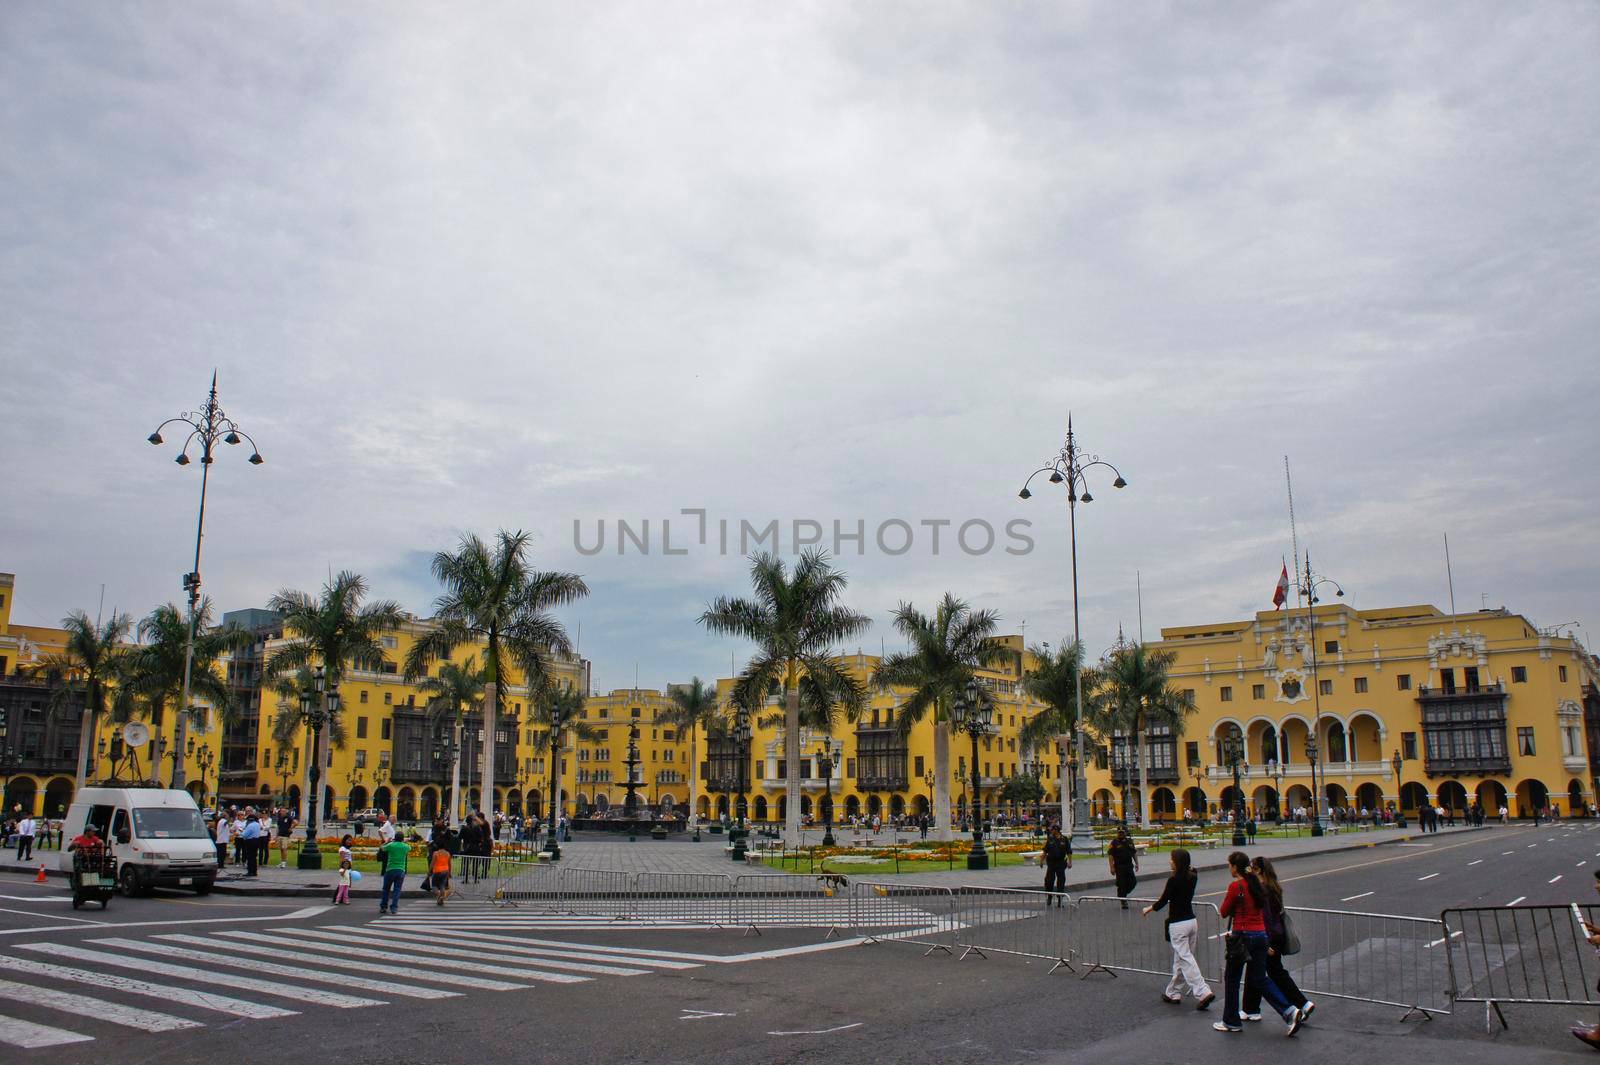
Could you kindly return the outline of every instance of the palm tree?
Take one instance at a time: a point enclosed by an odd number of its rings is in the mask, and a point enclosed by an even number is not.
[[[185,664],[191,622],[179,607],[164,603],[137,624],[138,643],[129,648],[123,685],[127,697],[137,701],[156,724],[158,736],[167,705],[174,707],[172,788],[183,788],[185,780],[185,746],[189,723],[200,718],[199,707],[181,705],[185,684]],[[232,721],[236,712],[232,691],[217,670],[217,661],[224,653],[249,646],[254,638],[248,631],[233,626],[216,627],[211,624],[212,605],[206,597],[195,612],[192,669],[188,687],[191,698],[198,696],[210,703],[220,722]],[[152,779],[159,777],[159,766],[152,764]]]
[[[460,825],[460,758],[464,717],[481,704],[485,687],[485,671],[478,667],[475,655],[470,657],[463,663],[444,662],[436,675],[427,677],[417,684],[418,692],[428,696],[427,708],[435,728],[447,721],[452,730],[454,756],[452,760],[450,825],[454,828]]]
[[[277,712],[272,721],[271,734],[280,754],[302,743],[307,729],[311,728],[317,716],[315,708],[309,713],[301,698],[302,692],[313,689],[314,674],[310,665],[302,665],[293,672],[280,674],[271,683],[277,699]],[[344,749],[349,734],[343,718],[341,704],[339,709],[332,710],[325,724],[330,749]]]
[[[689,729],[691,738],[690,763],[690,788],[688,798],[690,823],[697,837],[699,833],[697,806],[698,759],[697,742],[699,729],[703,726],[709,729],[722,718],[715,687],[704,684],[697,675],[687,686],[676,686],[671,689],[672,705],[662,719],[680,730]]]
[[[44,677],[51,684],[50,709],[53,714],[61,715],[67,712],[73,696],[79,694],[83,696],[74,795],[87,784],[89,759],[100,716],[105,712],[108,686],[117,678],[133,623],[131,616],[114,612],[103,625],[96,625],[83,610],[75,610],[61,621],[67,636],[63,649],[30,668],[30,672]]]
[[[949,713],[952,704],[980,668],[995,668],[1012,654],[1008,647],[993,636],[999,617],[994,610],[973,611],[967,603],[946,592],[931,618],[921,613],[910,603],[901,603],[894,614],[894,627],[910,641],[910,650],[886,656],[874,672],[872,681],[878,688],[900,687],[913,689],[907,701],[901,705],[897,725],[904,735],[930,713],[933,717],[935,773],[935,835],[943,841],[951,838],[950,807],[950,744]],[[978,805],[978,796],[973,796],[973,807]]]
[[[1018,736],[1019,744],[1037,751],[1054,742],[1070,745],[1077,730],[1081,687],[1083,705],[1092,706],[1098,679],[1094,671],[1084,669],[1084,652],[1081,643],[1063,639],[1058,650],[1052,652],[1048,644],[1028,649],[1034,665],[1023,677],[1022,688],[1027,696],[1044,704],[1044,709],[1023,724]],[[1061,825],[1064,832],[1070,834],[1073,828],[1069,782],[1064,775],[1060,783]]]
[[[1098,732],[1111,743],[1118,733],[1132,736],[1139,769],[1140,798],[1138,820],[1146,824],[1150,807],[1145,736],[1150,727],[1166,727],[1175,738],[1182,734],[1185,716],[1195,711],[1194,696],[1169,686],[1171,667],[1176,658],[1176,653],[1152,650],[1141,642],[1117,648],[1111,656],[1103,672],[1104,685],[1093,722]]]
[[[316,813],[322,807],[321,774],[326,758],[322,724],[331,718],[328,694],[337,690],[347,669],[357,663],[375,669],[387,658],[380,637],[404,623],[405,615],[397,603],[387,600],[362,605],[368,589],[364,576],[344,570],[324,584],[319,598],[293,589],[283,589],[270,598],[267,606],[280,615],[286,633],[293,632],[295,637],[276,649],[268,658],[264,668],[268,676],[315,665],[322,667],[324,686],[321,703],[311,713],[311,756],[308,761],[308,789],[302,800],[311,804],[300,811],[306,822],[313,854]]]
[[[595,738],[596,730],[581,719],[585,703],[584,694],[566,683],[542,685],[530,698],[529,711],[531,724],[546,729],[550,755],[550,820],[547,837],[547,847],[553,859],[559,858],[558,828],[561,809],[560,792],[560,762],[565,736],[569,733],[578,740],[589,740]]]
[[[866,691],[832,654],[835,645],[870,628],[870,618],[838,604],[848,579],[832,566],[825,552],[810,548],[802,554],[791,572],[774,554],[760,553],[751,560],[752,599],[716,598],[698,620],[711,632],[746,638],[757,644],[756,652],[734,683],[734,696],[745,705],[760,705],[774,685],[782,693],[785,707],[786,837],[791,846],[800,841],[800,742],[802,681],[814,695],[814,705],[842,705],[853,715],[866,703]]]
[[[566,630],[550,611],[589,594],[587,586],[577,574],[537,571],[529,567],[526,557],[531,535],[521,531],[511,533],[501,530],[493,547],[472,533],[463,537],[456,553],[438,552],[431,567],[445,591],[435,602],[436,627],[415,642],[406,658],[405,673],[409,681],[423,675],[435,659],[448,659],[459,646],[483,642],[486,646],[483,664],[485,680],[482,795],[486,796],[493,816],[495,729],[503,699],[504,678],[511,663],[521,665],[530,695],[551,683],[553,657],[572,654],[572,646]]]

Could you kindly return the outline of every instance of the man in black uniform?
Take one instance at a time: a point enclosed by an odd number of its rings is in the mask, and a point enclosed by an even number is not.
[[[1123,900],[1132,893],[1137,883],[1138,856],[1136,848],[1128,833],[1126,825],[1120,825],[1116,835],[1108,850],[1111,875],[1115,878],[1117,897]],[[1125,900],[1122,904],[1122,909],[1129,909]]]
[[[1052,903],[1059,908],[1063,903],[1061,896],[1065,891],[1065,870],[1071,867],[1072,853],[1070,841],[1060,831],[1058,827],[1052,825],[1049,829],[1042,855],[1042,861],[1046,870],[1044,890],[1056,897],[1047,900],[1047,907]]]

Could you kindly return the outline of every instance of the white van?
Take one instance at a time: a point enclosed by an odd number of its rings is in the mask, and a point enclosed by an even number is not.
[[[155,886],[192,888],[202,896],[211,890],[218,871],[216,848],[192,796],[187,791],[155,788],[114,788],[88,787],[76,794],[64,820],[64,839],[69,841],[82,833],[85,825],[92,822],[113,852],[118,864],[119,886],[124,894],[133,894]],[[61,869],[70,871],[73,854],[63,849],[60,853]]]

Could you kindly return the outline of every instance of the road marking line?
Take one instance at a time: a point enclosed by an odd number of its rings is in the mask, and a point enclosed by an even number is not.
[[[1431,873],[1418,878],[1417,878],[1419,882],[1424,881],[1431,879],[1440,875],[1441,874],[1437,873]]]
[[[1554,877],[1550,879],[1547,883],[1552,884],[1556,883],[1562,879],[1562,875],[1559,874]]]
[[[1527,844],[1527,848],[1530,849],[1537,847],[1539,845],[1536,843]]]
[[[528,956],[515,948],[473,944],[455,947],[437,945],[431,941],[420,943],[403,932],[376,931],[368,929],[365,934],[381,945],[390,944],[427,954],[487,961],[506,962],[516,965],[535,966],[599,975],[633,976],[646,974],[647,970],[635,967],[625,967],[620,964],[608,965],[565,960],[557,956]],[[620,963],[627,959],[609,956],[604,960]],[[558,954],[552,950],[544,950],[543,955]]]
[[[1524,901],[1527,896],[1520,896],[1505,904],[1509,907],[1514,906]]]
[[[267,1019],[294,1016],[295,1011],[202,991],[152,983],[114,974],[98,973],[0,954],[0,968],[32,975],[41,975],[64,981],[88,984],[102,990],[111,990],[154,997],[195,1007],[228,1014],[233,1018]]]
[[[262,956],[403,977],[409,979],[427,978],[459,987],[498,991],[523,990],[528,985],[457,974],[435,974],[419,972],[414,968],[388,965],[368,960],[352,960],[336,956],[345,949],[339,945],[316,943],[292,943],[262,947],[259,932],[220,932],[222,936],[249,941],[249,945],[231,942],[226,945],[231,949]],[[198,937],[168,934],[157,938],[216,945],[214,941]],[[332,952],[336,957],[328,957],[315,952]]]
[[[863,1026],[864,1022],[854,1022],[854,1023],[827,1029],[819,1030],[793,1031],[773,1031],[766,1033],[770,1036],[789,1036],[810,1035],[829,1034],[844,1031]]]
[[[1301,874],[1291,877],[1280,877],[1280,882],[1287,883],[1307,879],[1409,859],[1419,855],[1402,854],[1391,857],[1377,858],[1367,861]],[[1436,849],[1440,851],[1478,845],[1481,841],[1469,840],[1461,843],[1451,844]],[[1223,895],[1226,891],[1217,891],[1195,896],[1203,898]],[[1367,844],[1368,847],[1391,846],[1386,844]]]
[[[682,1007],[681,1012],[686,1015],[677,1018],[681,1021],[693,1021],[738,1015],[735,1013],[695,1010]]]
[[[494,935],[487,933],[473,933],[473,937],[538,946],[557,948],[567,948],[578,946],[586,951],[595,953],[625,955],[630,958],[659,958],[698,962],[713,962],[721,959],[719,955],[703,954],[664,950],[591,944],[576,944],[564,941],[516,936]]]
[[[433,999],[459,996],[455,993],[431,988],[415,988],[390,982],[275,963],[251,957],[236,957],[209,951],[188,949],[163,943],[148,943],[125,938],[92,939],[93,943],[127,950],[237,968],[246,968],[250,971],[307,980],[317,983],[336,983],[340,986],[406,997]],[[232,944],[219,944],[192,937],[186,937],[205,946],[223,946],[232,948]]]
[[[340,948],[340,952],[352,956],[376,958],[380,960],[401,962],[417,966],[427,966],[504,977],[524,981],[563,983],[587,982],[592,977],[499,965],[492,965],[421,956],[414,954],[349,946],[349,936],[340,934],[326,936]],[[312,930],[300,930],[282,929],[278,933],[307,938],[325,938]]]
[[[316,906],[301,909],[290,913],[256,917],[233,917],[122,922],[104,922],[73,918],[66,918],[63,914],[59,919],[67,919],[96,925],[106,929],[179,925],[183,926],[223,923],[233,925],[243,923],[294,920],[325,912],[328,907]],[[25,935],[48,931],[79,930],[76,925],[48,925],[35,927],[0,930],[0,935]]]
[[[1501,852],[1502,856],[1508,856],[1514,854],[1514,851],[1507,851]]]
[[[1483,863],[1483,859],[1478,859],[1467,863],[1468,867]]]
[[[82,924],[96,924],[101,923],[91,919],[79,918],[61,914],[51,914],[51,918],[55,920],[64,920]],[[39,912],[10,908],[0,907],[0,912],[26,915],[31,916],[40,916]]]
[[[91,1041],[94,1037],[11,1017],[0,1015],[0,1042],[28,1049]]]
[[[0,895],[0,900],[20,901],[54,903],[67,903],[71,901],[69,897],[46,896],[28,896]],[[20,911],[7,911],[11,912],[22,912]]]
[[[152,1032],[174,1031],[203,1026],[201,1022],[186,1019],[79,994],[0,979],[0,991],[32,1004],[69,1011],[80,1016],[91,1016],[98,1020]]]
[[[1446,942],[1446,938],[1442,937],[1427,944],[1428,949],[1443,943]],[[1451,932],[1448,938],[1454,938],[1464,935],[1463,931]]]
[[[1363,893],[1343,898],[1339,901],[1344,902],[1348,902],[1353,901],[1373,895],[1376,891],[1368,891]]]
[[[1576,863],[1576,867],[1582,867],[1587,864],[1585,860],[1581,860]]]
[[[464,947],[477,947],[479,951],[503,952],[530,955],[537,964],[545,964],[548,957],[563,958],[581,961],[626,962],[631,965],[670,969],[688,969],[698,967],[701,963],[651,958],[647,959],[609,953],[589,952],[584,944],[572,944],[570,949],[528,945],[523,945],[508,937],[493,937],[478,933],[455,930],[435,930],[431,935],[438,939]]]
[[[187,966],[175,965],[138,958],[125,958],[114,954],[55,943],[17,944],[19,949],[68,958],[201,982],[209,985],[269,995],[338,1008],[353,1008],[387,1004],[379,1000],[361,998],[313,988],[300,987],[212,972]]]

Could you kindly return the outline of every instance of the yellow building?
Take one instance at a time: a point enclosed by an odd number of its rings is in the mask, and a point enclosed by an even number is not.
[[[1232,808],[1232,774],[1225,760],[1225,738],[1243,737],[1246,764],[1240,776],[1246,804],[1258,814],[1312,807],[1313,777],[1307,741],[1316,736],[1317,780],[1329,808],[1376,811],[1397,804],[1409,814],[1424,800],[1460,811],[1479,801],[1492,817],[1504,804],[1515,817],[1549,805],[1565,813],[1595,805],[1596,745],[1589,736],[1600,724],[1595,661],[1572,637],[1538,630],[1526,618],[1500,608],[1450,616],[1429,605],[1361,611],[1341,602],[1316,606],[1313,626],[1304,608],[1260,612],[1251,619],[1163,629],[1157,647],[1176,655],[1171,684],[1192,693],[1197,707],[1180,736],[1151,736],[1148,769],[1152,815],[1162,820]],[[1138,774],[1121,741],[1114,741],[1089,774],[1095,812],[1112,816],[1139,808]]]

